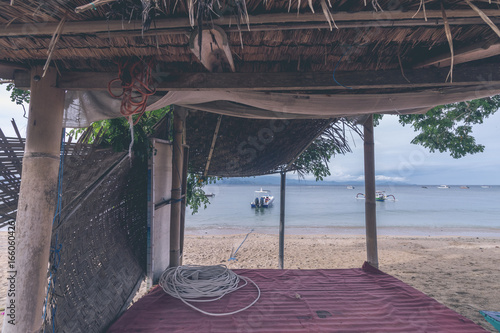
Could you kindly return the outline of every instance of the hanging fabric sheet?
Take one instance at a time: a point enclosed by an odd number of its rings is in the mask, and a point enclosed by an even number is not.
[[[392,114],[407,114],[424,113],[435,106],[492,96],[500,93],[500,85],[489,85],[485,84],[481,86],[456,86],[410,92],[396,93],[362,94],[345,93],[337,94],[304,94],[230,91],[172,91],[161,97],[152,98],[147,111],[155,110],[169,105],[178,105],[194,109],[231,116],[259,119],[298,119],[331,118],[343,116],[349,117],[375,113]],[[110,97],[107,92],[93,91],[67,91],[64,122],[64,127],[85,127],[98,120],[120,117],[120,100]]]

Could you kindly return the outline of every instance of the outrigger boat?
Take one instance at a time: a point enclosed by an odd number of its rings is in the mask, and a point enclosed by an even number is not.
[[[387,195],[386,196],[385,191],[376,191],[375,196],[375,200],[378,201],[384,201],[388,200],[388,198],[392,197],[392,201],[397,201],[396,200],[393,194]],[[357,199],[365,199],[365,195],[362,193],[358,193],[356,196]]]
[[[267,190],[263,190],[262,187],[259,191],[255,191],[254,199],[251,203],[251,207],[254,208],[267,208],[271,206],[275,198],[271,195],[271,191]]]

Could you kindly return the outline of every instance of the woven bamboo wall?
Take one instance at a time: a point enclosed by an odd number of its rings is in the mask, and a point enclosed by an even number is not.
[[[123,153],[115,153],[110,150],[93,150],[89,154],[69,156],[64,162],[63,204],[62,211],[53,228],[49,277],[53,287],[49,292],[49,303],[45,324],[48,331],[54,328],[56,332],[101,332],[126,308],[143,278],[146,266],[147,208],[147,164],[138,160],[131,165],[129,157]]]

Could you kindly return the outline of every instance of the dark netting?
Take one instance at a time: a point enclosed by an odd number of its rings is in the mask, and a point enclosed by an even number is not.
[[[332,123],[332,119],[296,120],[276,119],[270,120],[250,119],[222,116],[213,154],[209,166],[208,175],[227,177],[238,177],[253,176],[274,173],[278,172],[298,155],[319,135],[323,132],[328,125]],[[186,137],[189,150],[190,171],[203,174],[206,167],[211,146],[219,115],[199,111],[195,112],[190,112],[186,122]]]
[[[135,160],[132,167],[129,158],[125,153],[115,153],[110,150],[93,150],[78,156],[67,157],[64,162],[64,176],[63,205],[60,220],[55,222],[52,237],[49,281],[53,287],[49,293],[49,304],[45,318],[46,331],[65,332],[102,332],[129,303],[144,275],[146,267],[147,225],[147,163]]]

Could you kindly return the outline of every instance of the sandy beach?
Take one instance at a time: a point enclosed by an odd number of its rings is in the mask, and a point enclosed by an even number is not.
[[[499,310],[500,289],[498,287],[498,278],[500,274],[500,238],[437,237],[381,236],[378,241],[380,269],[402,280],[490,331],[495,332],[491,325],[485,321],[477,311],[481,310]],[[228,261],[232,253],[244,239],[245,235],[188,235],[185,239],[185,255],[183,264],[199,264],[204,265],[225,264],[230,268],[278,268],[278,235],[273,235],[251,233],[236,254],[237,261]],[[296,269],[337,268],[346,268],[361,267],[366,257],[364,237],[353,235],[289,235],[285,241],[285,268]],[[7,284],[6,277],[6,232],[0,232],[0,308],[4,308]]]

